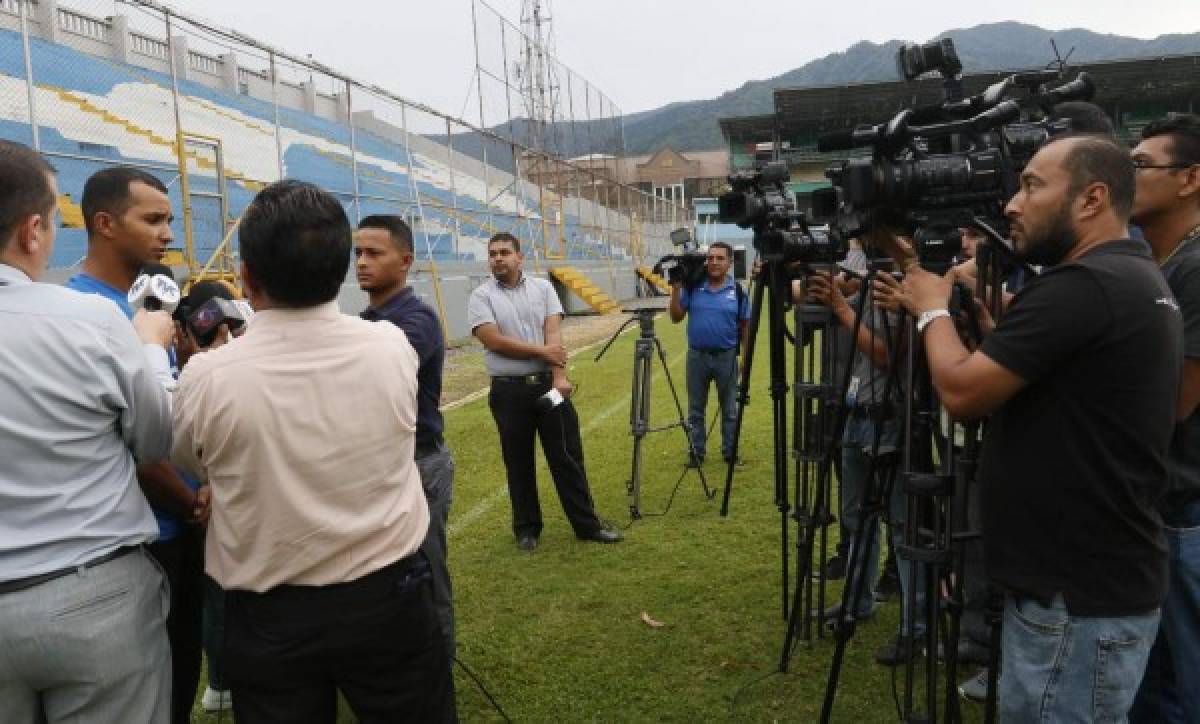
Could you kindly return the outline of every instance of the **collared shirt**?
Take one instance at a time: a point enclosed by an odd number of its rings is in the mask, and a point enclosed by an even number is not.
[[[176,441],[171,461],[212,486],[212,511],[206,543],[206,571],[224,588],[263,592],[281,584],[324,585],[353,581],[415,552],[425,537],[429,515],[414,457],[418,357],[400,329],[340,314],[334,301],[311,308],[262,310],[256,314],[243,335],[218,348],[193,356],[181,375],[174,405]]]
[[[495,323],[501,334],[532,344],[544,344],[544,324],[547,317],[554,314],[563,315],[563,307],[550,281],[523,275],[514,287],[506,287],[493,277],[473,289],[468,304],[468,322],[472,332],[482,324]],[[513,359],[488,350],[485,353],[485,363],[489,375],[525,375],[539,373],[548,369],[548,365],[542,359]]]
[[[687,336],[690,348],[706,350],[726,350],[738,346],[740,322],[750,318],[749,305],[745,295],[738,292],[735,280],[730,274],[719,289],[712,289],[706,281],[693,289],[682,289],[680,295],[680,305],[688,314]]]
[[[85,563],[122,547],[154,540],[158,528],[135,478],[135,460],[165,459],[171,444],[169,398],[156,376],[131,325],[114,305],[98,296],[81,294],[56,285],[34,283],[18,269],[0,263],[0,425],[0,581],[14,580]]]
[[[127,293],[86,273],[82,272],[71,277],[64,285],[68,288],[83,293],[97,295],[112,301],[128,319],[132,320],[135,312],[129,303]],[[151,505],[159,531],[158,540],[167,541],[174,539],[178,534],[183,524],[179,516]],[[185,476],[184,480],[194,491],[198,488],[197,484]],[[168,355],[167,368],[171,367]],[[172,374],[168,372],[166,376],[174,378]]]
[[[369,307],[361,314],[362,318],[371,321],[386,320],[402,329],[419,357],[418,382],[417,445],[433,443],[440,438],[444,428],[440,407],[445,349],[442,328],[434,310],[417,296],[411,287],[405,287],[377,308]]]

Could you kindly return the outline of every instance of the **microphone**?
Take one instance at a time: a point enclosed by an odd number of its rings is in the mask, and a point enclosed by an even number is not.
[[[535,401],[535,406],[538,411],[543,413],[552,410],[561,404],[566,399],[556,388],[552,388]]]
[[[135,281],[128,293],[127,299],[131,307],[135,309],[145,309],[149,311],[166,311],[169,315],[174,313],[179,304],[181,297],[180,289],[170,277],[162,274],[150,274],[142,273]]]

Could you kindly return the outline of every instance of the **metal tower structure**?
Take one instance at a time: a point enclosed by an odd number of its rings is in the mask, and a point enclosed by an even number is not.
[[[549,156],[562,156],[564,152],[556,122],[561,119],[559,71],[556,66],[551,0],[522,0],[520,25],[523,38],[523,46],[515,71],[517,81],[522,90],[522,96],[529,125],[528,146]]]

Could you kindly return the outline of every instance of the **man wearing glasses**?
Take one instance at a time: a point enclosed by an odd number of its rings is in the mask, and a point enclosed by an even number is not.
[[[1200,457],[1200,415],[1196,414],[1200,398],[1200,157],[1200,118],[1188,115],[1157,121],[1144,127],[1141,141],[1131,153],[1136,173],[1136,193],[1131,221],[1140,227],[1182,312],[1184,331],[1182,377],[1175,409],[1176,424],[1167,459],[1167,490],[1158,503],[1169,549],[1169,582],[1160,627],[1130,718],[1134,722],[1184,722],[1200,717],[1200,692],[1194,684],[1200,680]]]
[[[706,447],[706,431],[704,420],[710,382],[715,381],[721,410],[722,432],[722,455],[726,463],[731,462],[734,446],[738,358],[750,315],[749,306],[745,292],[731,274],[733,251],[731,246],[723,242],[715,242],[710,246],[706,260],[706,281],[692,288],[684,288],[678,283],[672,285],[670,300],[670,317],[677,324],[690,314],[687,330],[689,348],[686,371],[689,406],[688,420],[694,453],[689,455],[688,466],[697,467],[703,463]]]

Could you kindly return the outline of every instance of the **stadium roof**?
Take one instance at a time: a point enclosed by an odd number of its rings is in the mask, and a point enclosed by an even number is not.
[[[937,103],[942,99],[942,80],[932,77],[911,82],[894,81],[779,89],[774,92],[775,114],[720,119],[719,124],[726,137],[737,142],[770,141],[777,126],[782,140],[797,142],[811,141],[818,133],[883,122],[904,108]],[[1200,54],[1193,54],[1069,65],[1064,75],[1065,80],[1073,79],[1078,72],[1086,70],[1097,84],[1095,101],[1115,117],[1130,111],[1200,110]],[[964,93],[970,96],[1016,71],[1007,70],[965,75],[963,79]]]

